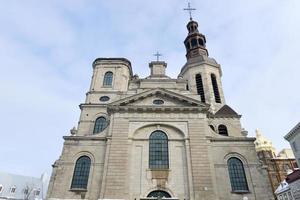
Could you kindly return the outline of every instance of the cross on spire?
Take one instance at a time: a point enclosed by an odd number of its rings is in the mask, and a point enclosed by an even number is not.
[[[161,54],[157,51],[155,55],[154,53],[153,56],[156,56],[157,61],[159,61],[159,57],[163,55]]]
[[[188,3],[188,7],[183,9],[183,10],[188,11],[190,16],[190,20],[192,20],[192,11],[197,10],[195,8],[191,8],[190,3],[189,1]]]

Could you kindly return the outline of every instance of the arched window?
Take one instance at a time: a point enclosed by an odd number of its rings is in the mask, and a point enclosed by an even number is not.
[[[204,102],[205,104],[205,97],[203,85],[201,74],[197,74],[196,77],[196,85],[198,96],[199,94],[201,98],[201,102]]]
[[[228,134],[227,127],[224,125],[222,124],[218,126],[218,131],[220,135],[228,136]]]
[[[188,51],[191,47],[189,42],[188,42],[184,45],[186,45],[186,48]]]
[[[234,192],[244,191],[248,191],[248,187],[245,173],[242,161],[237,158],[233,157],[228,160],[228,167],[230,179],[232,190]]]
[[[113,74],[112,72],[106,72],[104,76],[103,85],[104,86],[112,86]]]
[[[96,119],[94,127],[94,132],[93,132],[94,134],[102,132],[107,126],[107,122],[106,118],[102,117],[100,117]]]
[[[204,44],[203,40],[199,38],[198,41],[199,45],[204,46]]]
[[[12,193],[12,194],[16,192],[16,186],[14,186],[10,188],[10,193]]]
[[[76,162],[73,177],[71,187],[71,189],[87,189],[89,174],[91,162],[90,158],[87,156],[81,156]]]
[[[168,169],[169,167],[168,148],[168,140],[167,136],[164,132],[160,131],[155,131],[150,135],[149,142],[149,168],[152,169]]]
[[[151,197],[149,198],[154,197],[160,197],[171,198],[171,195],[168,193],[164,191],[160,190],[157,190],[150,192],[147,197]]]
[[[197,39],[193,38],[191,41],[192,48],[197,46]]]
[[[220,96],[217,82],[216,77],[214,74],[211,74],[211,78],[213,89],[214,94],[215,98],[215,102],[217,103],[221,103],[221,99]]]

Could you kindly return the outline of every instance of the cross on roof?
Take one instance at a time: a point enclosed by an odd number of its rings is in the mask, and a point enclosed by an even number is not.
[[[156,55],[157,61],[159,61],[159,57],[163,55],[161,54],[157,51],[156,54],[153,54],[155,57]]]
[[[192,20],[192,11],[197,10],[195,8],[191,8],[190,3],[189,1],[188,4],[188,8],[186,8],[182,9],[188,11],[190,16],[190,20]]]

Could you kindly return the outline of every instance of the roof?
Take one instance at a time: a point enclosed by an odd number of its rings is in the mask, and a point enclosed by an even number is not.
[[[290,189],[288,184],[285,180],[281,182],[277,188],[274,193],[277,194],[279,194],[286,191]]]
[[[300,180],[300,170],[298,169],[292,172],[292,173],[287,176],[286,180],[287,184],[288,182],[289,184],[298,180]]]
[[[132,70],[131,63],[128,59],[124,58],[97,58],[93,63],[93,68],[98,64],[101,62],[108,62],[106,63],[115,62],[121,62],[126,63],[125,65],[127,66],[130,72],[131,76],[133,76],[133,72]]]
[[[300,122],[285,136],[283,137],[287,140],[288,140],[292,137],[298,133],[299,135],[300,131]]]
[[[23,199],[24,197],[24,189],[27,188],[32,191],[30,193],[31,197],[33,195],[33,191],[37,190],[41,191],[38,198],[41,199],[46,193],[49,179],[48,178],[46,174],[43,174],[40,178],[27,176],[12,174],[10,173],[0,172],[0,184],[3,186],[2,191],[0,194],[0,199],[4,198],[17,199]],[[10,190],[13,187],[17,188],[16,189],[15,193],[11,193]]]
[[[242,116],[240,115],[236,112],[229,106],[227,105],[225,105],[219,109],[214,115],[214,117],[230,117],[239,118]]]

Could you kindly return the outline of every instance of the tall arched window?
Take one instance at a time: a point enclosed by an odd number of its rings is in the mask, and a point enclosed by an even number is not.
[[[112,86],[113,74],[112,72],[106,72],[104,76],[103,85],[104,86]]]
[[[71,189],[87,189],[89,174],[91,162],[90,158],[87,156],[81,156],[76,162],[72,180]]]
[[[167,136],[164,132],[157,130],[158,131],[154,131],[150,136],[149,141],[149,168],[152,169],[168,169],[169,167],[168,148],[168,140]]]
[[[228,134],[227,127],[224,125],[222,124],[218,126],[218,133],[221,135],[228,136]]]
[[[151,198],[152,197],[160,197],[171,198],[171,195],[168,193],[164,191],[160,190],[156,190],[151,192],[146,196]]]
[[[211,78],[213,89],[214,94],[215,98],[215,102],[217,103],[221,103],[221,99],[220,96],[217,82],[216,77],[214,74],[211,74]]]
[[[242,161],[235,157],[233,157],[228,160],[228,167],[230,179],[232,190],[234,192],[244,191],[248,191],[248,188],[247,181],[243,165]]]
[[[94,134],[102,132],[107,126],[107,122],[106,118],[102,117],[100,117],[96,119],[94,127],[94,132],[93,132]]]
[[[201,102],[204,102],[205,104],[205,97],[203,85],[201,74],[197,74],[196,77],[196,85],[198,96],[199,94],[201,98]]]

